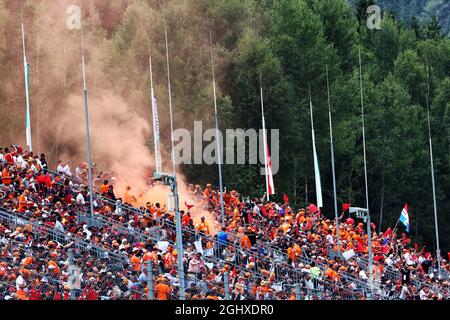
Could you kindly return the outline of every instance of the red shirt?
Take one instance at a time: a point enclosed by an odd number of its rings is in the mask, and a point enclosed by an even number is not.
[[[14,164],[14,159],[12,154],[11,153],[7,153],[6,155],[5,153],[4,160],[6,161],[10,163],[10,164]]]

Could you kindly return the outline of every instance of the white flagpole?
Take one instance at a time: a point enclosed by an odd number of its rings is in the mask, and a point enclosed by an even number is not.
[[[314,167],[315,175],[315,183],[316,195],[317,207],[319,208],[323,207],[322,191],[321,184],[319,166],[316,148],[315,139],[314,125],[313,116],[313,109],[310,86],[309,88],[310,109],[311,123],[311,131],[312,135],[313,153]]]
[[[84,52],[84,43],[83,30],[83,26],[82,15],[80,18],[80,26],[81,44],[82,66],[83,80],[84,98],[85,114],[86,136],[87,145],[88,161],[88,175],[89,179],[90,199],[90,212],[92,216],[94,216],[93,195],[93,183],[92,172],[91,149],[90,137],[89,120],[88,97],[86,81],[86,72]],[[81,3],[80,5],[80,13],[81,11]]]
[[[219,140],[220,136],[218,118],[217,100],[216,93],[215,77],[214,64],[214,60],[212,44],[212,34],[210,30],[210,50],[211,60],[212,74],[213,94],[214,104],[215,116],[216,138],[216,151],[218,167],[219,175],[220,199],[221,206],[221,210],[222,226],[225,227],[225,215],[223,199],[223,183],[222,178],[221,157],[221,153]]]
[[[262,79],[261,70],[260,73],[260,95],[261,103],[262,123],[263,134],[264,162],[265,170],[266,190],[266,198],[268,202],[270,201],[269,188],[268,164],[267,161],[267,136],[265,124],[264,107],[263,92],[262,83]]]
[[[154,92],[152,69],[152,61],[151,57],[150,48],[149,49],[149,71],[150,75],[151,95],[151,103],[152,111],[153,125],[154,141],[155,163],[157,172],[162,172],[162,168],[160,148],[160,140],[159,123],[157,105],[156,98]]]
[[[426,98],[427,108],[428,130],[429,136],[430,161],[431,165],[432,187],[433,197],[433,203],[435,223],[436,245],[436,255],[439,275],[441,275],[441,258],[440,254],[439,233],[438,225],[437,206],[435,184],[434,165],[432,145],[431,129],[430,110],[429,105],[430,83],[430,78],[428,61],[426,61],[427,67],[427,73],[428,77]]]
[[[327,85],[328,104],[329,110],[329,117],[330,139],[330,148],[332,167],[333,182],[334,202],[335,215],[336,227],[336,236],[338,248],[338,253],[340,256],[340,246],[339,225],[339,221],[337,204],[337,200],[336,179],[335,172],[334,149],[333,135],[332,126],[331,103],[329,83],[328,66],[328,64],[326,67]]]
[[[364,109],[363,89],[362,72],[361,51],[359,48],[359,66],[360,86],[361,108],[362,129],[363,139],[364,166],[365,180],[366,205],[368,211],[368,216],[367,214],[368,219],[367,223],[368,225],[367,229],[368,237],[369,259],[369,272],[370,290],[373,295],[373,266],[372,268],[373,263],[372,242],[372,235],[370,223],[369,199],[368,194],[367,168],[366,152],[365,135]]]
[[[30,109],[29,86],[29,68],[27,59],[26,55],[25,36],[22,8],[21,9],[21,28],[22,36],[23,50],[24,72],[25,85],[26,97],[26,143],[29,148],[29,149],[32,153],[32,145],[31,126]]]

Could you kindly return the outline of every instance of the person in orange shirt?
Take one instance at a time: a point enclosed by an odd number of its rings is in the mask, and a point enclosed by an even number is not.
[[[207,184],[207,186],[204,190],[203,192],[203,196],[207,199],[209,199],[211,194],[211,184]]]
[[[202,232],[209,236],[210,233],[209,226],[207,222],[205,220],[205,216],[201,217],[201,222],[197,224],[196,228],[196,232]]]
[[[48,263],[48,269],[52,271],[52,272],[56,274],[60,274],[61,272],[60,268],[57,263],[53,260],[50,260]]]
[[[135,271],[139,272],[141,269],[141,262],[139,258],[135,255],[134,255],[130,258],[130,262],[133,264],[134,268],[134,272]]]
[[[156,203],[155,206],[156,212],[155,210],[155,215],[157,219],[161,218],[165,213],[166,212],[166,208],[165,205],[162,209],[160,203]]]
[[[100,192],[102,195],[108,192],[109,188],[109,182],[108,180],[104,180],[103,184],[100,187]]]
[[[9,172],[6,167],[2,170],[2,184],[7,185],[11,184],[12,180],[10,175]]]
[[[148,261],[152,261],[153,263],[157,263],[158,261],[158,257],[156,253],[157,252],[149,251],[143,255],[143,262],[147,263]]]
[[[192,220],[190,212],[189,211],[184,215],[183,216],[181,222],[183,226],[185,226],[189,225],[191,220]],[[183,213],[183,211],[180,212]]]
[[[302,250],[299,244],[298,243],[294,243],[293,248],[293,250],[296,256],[299,257],[301,256],[302,252]],[[300,238],[297,240],[301,241],[302,239]]]
[[[20,195],[18,199],[19,201],[18,211],[22,213],[25,212],[28,200],[27,196],[30,194],[29,190],[25,190],[23,194]]]
[[[287,250],[288,259],[288,263],[290,264],[296,260],[296,256],[293,248],[292,247],[291,245]]]
[[[282,230],[284,235],[286,235],[286,234],[291,227],[291,223],[290,225],[289,222],[284,221],[282,225],[278,228],[281,230]]]
[[[22,266],[23,268],[27,266],[32,264],[33,262],[33,258],[31,256],[27,256],[29,257],[24,258],[22,264]]]
[[[128,185],[126,188],[126,191],[124,195],[124,202],[130,205],[135,206],[137,202],[137,201],[136,197],[132,194],[130,185],[129,187]]]
[[[242,248],[247,249],[251,249],[251,242],[248,236],[249,235],[244,235],[241,240],[241,244]]]
[[[155,286],[154,290],[155,292],[155,296],[157,300],[168,300],[168,296],[170,292],[170,287],[165,283],[165,279],[161,279],[159,283]]]

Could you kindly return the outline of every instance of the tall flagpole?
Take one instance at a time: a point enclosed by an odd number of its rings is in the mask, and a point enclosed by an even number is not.
[[[340,243],[339,226],[339,222],[337,202],[336,180],[335,171],[334,148],[333,137],[332,126],[331,103],[329,83],[328,65],[326,66],[327,86],[329,117],[330,139],[330,147],[332,167],[333,182],[334,202],[335,215],[336,227],[336,236],[338,248],[338,253],[340,256]]]
[[[162,172],[162,168],[160,148],[160,144],[159,121],[158,116],[157,103],[156,98],[154,93],[152,63],[150,48],[149,44],[149,69],[150,77],[151,93],[150,91],[151,97],[151,102],[153,123],[154,139],[155,164],[157,172]]]
[[[366,204],[366,208],[368,213],[367,216],[367,229],[368,237],[369,259],[369,273],[370,291],[373,296],[373,264],[372,241],[372,235],[370,223],[369,201],[368,192],[367,169],[366,149],[365,134],[364,108],[363,88],[362,73],[361,50],[359,48],[359,68],[360,86],[361,108],[362,131],[363,137],[363,142],[364,164],[365,184]]]
[[[93,195],[93,183],[92,172],[91,149],[90,136],[89,121],[88,98],[87,88],[86,81],[86,72],[84,52],[84,47],[83,26],[82,17],[80,17],[80,24],[81,44],[82,66],[83,79],[84,97],[85,114],[86,134],[87,147],[88,159],[88,172],[89,182],[90,196],[89,194],[90,200],[90,212],[92,216],[94,216]],[[80,6],[81,9],[81,3]]]
[[[212,75],[213,95],[214,103],[215,117],[216,139],[216,151],[218,167],[219,175],[220,198],[221,208],[222,227],[225,227],[225,215],[223,199],[223,191],[222,170],[221,165],[222,163],[220,145],[219,141],[220,137],[218,114],[217,101],[216,92],[214,60],[212,44],[212,34],[210,30],[210,51],[211,61]]]
[[[263,91],[262,84],[262,80],[261,69],[260,72],[259,76],[260,84],[260,93],[261,105],[262,121],[264,152],[264,162],[265,170],[266,190],[266,198],[268,202],[270,201],[269,188],[268,163],[267,165],[267,139],[265,123],[264,108]]]
[[[427,91],[426,95],[427,111],[428,126],[429,140],[430,158],[431,168],[432,183],[433,201],[434,214],[435,222],[436,244],[436,255],[439,275],[441,275],[441,258],[440,253],[439,234],[438,225],[437,206],[435,186],[434,164],[432,146],[431,128],[430,111],[429,105],[430,85],[430,77],[428,61],[426,61],[427,67],[427,73],[428,77],[427,84]]]
[[[179,201],[177,184],[176,173],[176,168],[174,150],[173,123],[172,100],[171,88],[170,73],[169,51],[167,29],[166,21],[164,21],[165,42],[166,52],[166,59],[167,73],[168,87],[169,109],[170,117],[171,139],[171,155],[173,168],[173,172],[174,182],[172,187],[172,191],[174,196],[174,207],[176,223],[176,240],[178,257],[177,258],[177,268],[179,280],[180,284],[179,289],[180,300],[185,300],[185,287],[184,264],[183,260],[184,256],[182,232],[181,216],[179,208]]]
[[[310,85],[309,88],[310,109],[311,123],[311,131],[312,137],[313,151],[314,169],[316,196],[317,207],[321,208],[322,206],[323,208],[322,189],[321,184],[319,167],[317,154],[315,140],[314,124],[313,117],[313,109]]]
[[[26,52],[25,39],[25,35],[23,17],[23,10],[21,7],[21,26],[22,38],[23,50],[24,72],[25,85],[26,97],[26,143],[32,153],[32,146],[31,127],[30,108],[29,87],[30,83],[29,82],[29,65],[27,59]]]

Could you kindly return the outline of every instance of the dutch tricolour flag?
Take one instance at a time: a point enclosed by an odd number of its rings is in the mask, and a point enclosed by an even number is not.
[[[409,218],[408,211],[408,204],[405,204],[405,205],[401,213],[401,215],[399,219],[400,222],[403,223],[406,228],[406,230],[409,234],[410,228]]]

